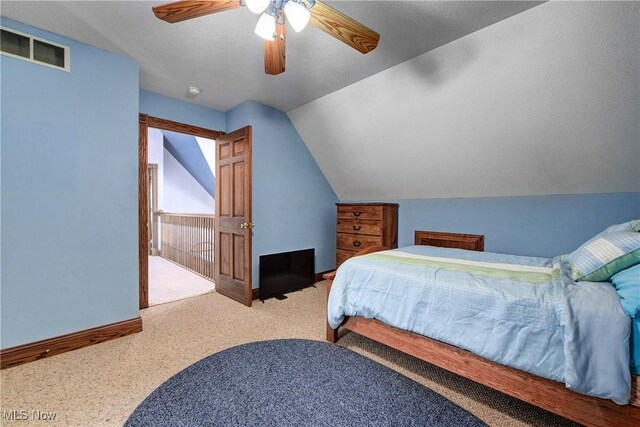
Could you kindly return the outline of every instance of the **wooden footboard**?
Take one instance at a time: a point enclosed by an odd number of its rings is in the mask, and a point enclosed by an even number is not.
[[[338,339],[338,329],[333,329],[329,324],[327,319],[326,326],[326,340],[332,343],[336,343]],[[329,296],[333,279],[335,279],[336,271],[324,274],[323,277],[326,281],[327,286],[326,293],[327,301]],[[324,316],[326,320],[329,316]]]
[[[383,246],[374,246],[372,247],[365,248],[357,252],[354,257],[365,255],[371,253],[387,250],[391,249]],[[338,340],[338,329],[333,329],[327,322],[326,327],[326,338],[328,342],[334,343]],[[323,277],[327,283],[327,291],[326,295],[328,300],[331,287],[331,285],[336,274],[336,271],[335,271],[324,274]]]
[[[474,381],[544,409],[588,426],[640,426],[640,407],[629,405],[618,405],[611,401],[588,396],[571,391],[563,384],[496,363],[451,345],[387,325],[377,320],[358,317],[349,317],[342,323],[341,328],[364,336]],[[338,340],[338,329],[333,329],[327,324],[327,341],[334,343]],[[640,381],[635,376],[632,387],[632,399],[638,399]],[[324,274],[327,284],[327,298],[336,272]],[[364,250],[355,256],[387,249],[378,247]]]
[[[632,375],[631,380],[631,405],[635,406],[640,408],[640,376]]]

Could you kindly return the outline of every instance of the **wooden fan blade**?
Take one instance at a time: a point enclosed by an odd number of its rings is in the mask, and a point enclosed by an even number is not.
[[[152,7],[152,9],[156,17],[170,23],[175,23],[215,13],[237,8],[241,6],[241,0],[217,0],[207,1],[185,0]]]
[[[363,25],[333,8],[323,3],[319,0],[316,0],[314,6],[310,9],[311,15],[310,19],[311,23],[325,32],[364,54],[368,53],[376,48],[380,37],[378,33]]]
[[[286,45],[286,26],[283,24],[278,24],[276,28],[276,37],[274,41],[264,41],[264,53],[265,73],[271,75],[277,75],[285,71]]]

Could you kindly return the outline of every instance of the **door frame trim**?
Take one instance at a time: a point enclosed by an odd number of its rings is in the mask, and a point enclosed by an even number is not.
[[[149,238],[147,225],[148,221],[148,178],[147,174],[148,152],[148,131],[149,127],[165,130],[211,139],[216,139],[226,133],[221,131],[186,124],[139,113],[138,163],[138,216],[139,258],[139,309],[148,308],[148,262]]]

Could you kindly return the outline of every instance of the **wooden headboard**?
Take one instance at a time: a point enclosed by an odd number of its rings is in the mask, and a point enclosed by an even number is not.
[[[484,235],[465,234],[427,231],[415,231],[415,245],[427,245],[441,247],[463,249],[477,251],[484,251]]]

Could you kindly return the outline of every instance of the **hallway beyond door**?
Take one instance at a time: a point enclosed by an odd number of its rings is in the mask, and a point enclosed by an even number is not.
[[[171,262],[159,256],[149,256],[149,306],[156,305],[201,295],[215,290],[214,283]]]

